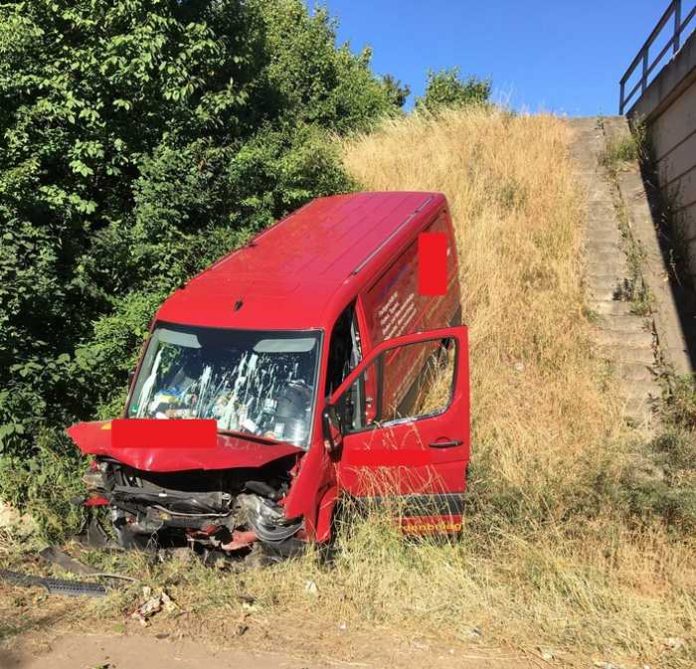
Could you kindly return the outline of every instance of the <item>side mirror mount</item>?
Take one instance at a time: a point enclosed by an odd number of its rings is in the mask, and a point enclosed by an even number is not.
[[[341,416],[335,405],[327,405],[322,414],[323,421],[324,443],[327,452],[332,453],[336,452],[341,448],[343,440],[343,426]]]

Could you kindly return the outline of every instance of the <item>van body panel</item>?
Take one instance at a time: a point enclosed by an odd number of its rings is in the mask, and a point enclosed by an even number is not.
[[[465,471],[470,458],[468,332],[465,325],[409,335],[383,342],[349,375],[328,401],[334,405],[360,375],[377,357],[434,337],[441,339],[455,336],[458,343],[452,385],[452,393],[447,406],[441,413],[393,423],[388,426],[362,430],[344,436],[337,474],[340,488],[354,497],[365,498],[381,495],[422,495],[463,494],[466,489]],[[445,448],[440,447],[444,443],[453,444]]]
[[[165,301],[156,316],[156,320],[197,326],[248,329],[307,329],[324,327],[334,298],[358,292],[363,282],[384,268],[384,257],[391,257],[404,240],[412,238],[416,227],[444,205],[445,199],[440,193],[367,193],[333,196],[315,200],[254,238],[247,245],[223,258],[206,271],[195,277]],[[351,274],[369,258],[369,262],[356,275]]]
[[[455,244],[447,212],[443,210],[423,231],[444,233],[448,239],[447,260],[447,271],[448,291],[442,296],[426,296],[418,294],[418,252],[417,239],[413,240],[403,252],[395,258],[389,267],[363,294],[363,307],[372,342],[378,342],[407,333],[440,327],[449,323],[448,319],[456,310],[460,301],[458,278],[458,270]]]

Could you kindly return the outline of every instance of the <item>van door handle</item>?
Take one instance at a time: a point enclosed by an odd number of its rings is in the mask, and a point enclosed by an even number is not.
[[[464,443],[460,440],[439,440],[430,443],[429,446],[433,448],[450,448],[459,446]]]

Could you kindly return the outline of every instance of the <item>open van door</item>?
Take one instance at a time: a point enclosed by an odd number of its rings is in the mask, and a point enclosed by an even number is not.
[[[460,529],[470,449],[470,425],[468,349],[467,327],[460,326],[407,335],[386,341],[376,347],[351,373],[329,399],[324,415],[324,443],[336,462],[339,494],[378,504],[388,503],[400,519],[405,531],[414,533],[453,532]]]

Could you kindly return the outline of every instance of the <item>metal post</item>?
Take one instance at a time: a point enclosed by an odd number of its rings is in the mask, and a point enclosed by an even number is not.
[[[648,70],[648,48],[645,48],[643,52],[642,66],[641,87],[641,93],[645,92],[647,86]]]
[[[674,32],[673,53],[676,54],[680,47],[681,21],[681,0],[674,0]]]
[[[625,85],[625,81],[621,81],[620,84],[620,99],[619,114],[623,114],[624,106]]]

